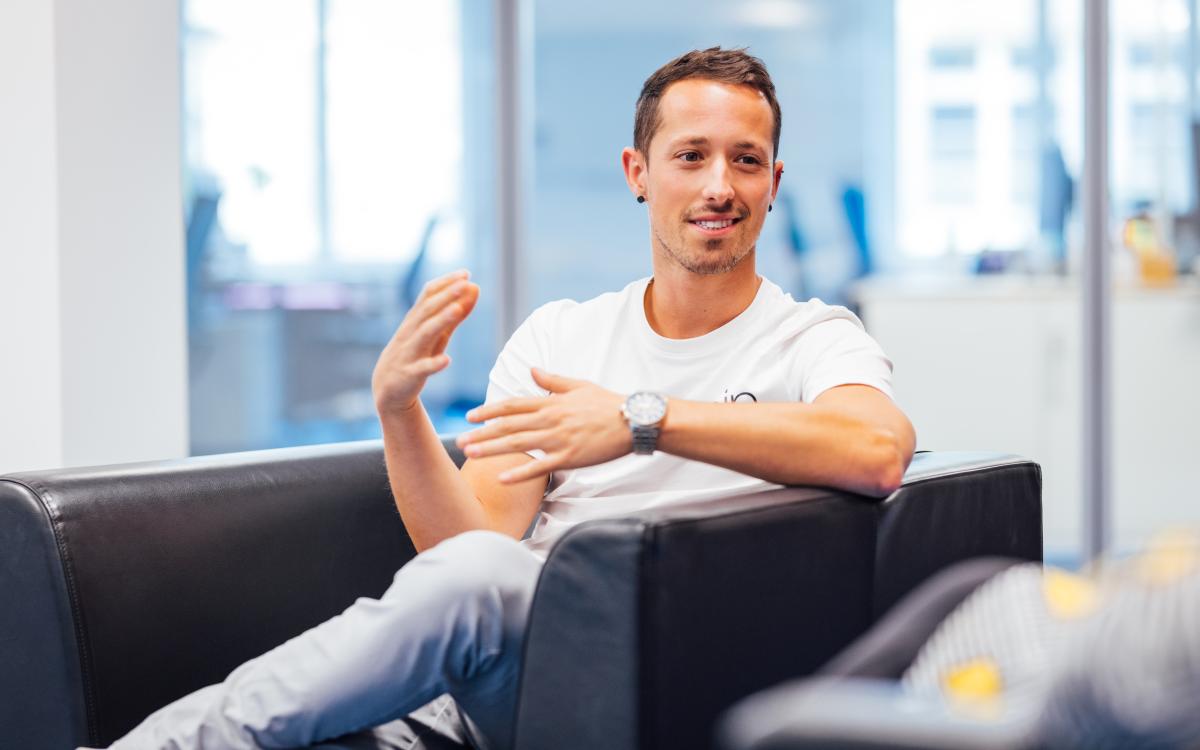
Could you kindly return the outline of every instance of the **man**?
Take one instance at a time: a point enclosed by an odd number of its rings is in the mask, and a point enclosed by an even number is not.
[[[475,305],[480,290],[461,271],[429,283],[380,357],[372,377],[390,482],[402,520],[420,554],[399,572],[380,600],[360,600],[337,617],[235,670],[224,683],[203,689],[156,713],[113,748],[298,746],[402,717],[421,707],[420,722],[487,748],[510,748],[523,629],[540,564],[553,541],[573,523],[655,505],[751,492],[772,483],[830,485],[881,497],[897,487],[914,449],[913,427],[890,398],[890,364],[851,313],[816,302],[798,303],[755,272],[754,248],[784,171],[777,157],[781,118],[772,82],[761,62],[741,51],[712,49],[684,54],[649,77],[638,100],[633,147],[621,154],[632,196],[649,209],[653,276],[582,304],[563,300],[537,309],[508,342],[491,373],[486,403],[467,416],[483,426],[458,439],[468,459],[460,471],[448,458],[418,397],[426,379],[449,365],[446,343]],[[537,517],[530,539],[520,540]]]

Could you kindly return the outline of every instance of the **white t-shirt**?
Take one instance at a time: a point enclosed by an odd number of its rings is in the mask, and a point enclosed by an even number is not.
[[[667,339],[654,332],[644,316],[644,294],[650,279],[643,278],[614,293],[607,293],[583,303],[562,299],[536,309],[507,342],[490,374],[487,403],[510,398],[548,395],[532,380],[531,366],[566,377],[586,380],[623,395],[642,390],[661,392],[669,398],[699,401],[811,402],[826,389],[845,384],[867,384],[891,396],[891,363],[851,311],[816,300],[800,303],[764,278],[751,305],[738,316],[714,331],[691,339]],[[524,544],[543,559],[554,541],[571,526],[592,518],[620,516],[644,508],[744,494],[778,486],[731,470],[659,452],[649,456],[629,454],[601,465],[553,472],[534,530]]]

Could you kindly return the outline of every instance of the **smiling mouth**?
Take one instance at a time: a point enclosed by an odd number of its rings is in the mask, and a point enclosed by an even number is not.
[[[690,224],[708,233],[719,233],[729,229],[742,220],[739,216],[730,218],[695,220],[689,220]]]

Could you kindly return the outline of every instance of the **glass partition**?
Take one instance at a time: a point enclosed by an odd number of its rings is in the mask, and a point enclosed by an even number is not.
[[[852,306],[894,361],[898,399],[917,425],[920,449],[1001,451],[1035,458],[1043,467],[1046,555],[1051,561],[1075,563],[1082,550],[1080,216],[1083,138],[1081,0],[774,0],[583,4],[536,0],[532,8],[533,170],[520,314],[554,298],[592,298],[650,272],[648,227],[621,174],[620,150],[631,142],[635,101],[643,81],[659,65],[691,48],[744,47],[765,60],[775,79],[784,115],[780,154],[788,173],[758,246],[758,269],[794,295]],[[440,429],[459,430],[464,409],[481,398],[496,348],[497,285],[494,178],[496,77],[491,4],[468,0],[416,7],[379,0],[238,4],[225,0],[185,1],[185,136],[193,449],[196,453],[376,436],[369,369],[425,277],[465,264],[485,288],[479,308],[454,341],[454,368],[431,383],[427,398]],[[1113,298],[1115,543],[1118,549],[1140,545],[1154,530],[1191,519],[1186,474],[1200,402],[1190,396],[1200,370],[1200,297],[1194,280],[1200,243],[1195,0],[1111,0],[1111,201],[1116,287]]]
[[[983,450],[1024,455],[1042,466],[1045,555],[1052,563],[1078,564],[1082,548],[1080,332],[1078,269],[1082,236],[1075,196],[1082,170],[1082,7],[1076,0],[1031,0],[1015,3],[896,0],[895,11],[895,218],[892,252],[883,272],[854,287],[864,322],[894,360],[897,395],[917,427],[920,448],[935,450]]]
[[[469,267],[485,288],[479,307],[452,341],[453,368],[429,381],[425,402],[440,430],[461,429],[464,410],[481,401],[495,348],[492,222],[492,92],[490,4],[470,1],[411,5],[379,0],[237,3],[226,0],[187,0],[184,4],[184,136],[188,262],[191,442],[195,454],[373,437],[379,434],[369,385],[373,363],[426,279],[457,267]]]
[[[1196,276],[1200,237],[1200,215],[1196,209],[1200,172],[1197,133],[1195,3],[1182,0],[1111,0],[1110,72],[1110,207],[1113,221],[1112,418],[1114,460],[1110,544],[1119,553],[1142,547],[1156,533],[1200,519],[1192,500],[1196,495],[1190,468],[1196,454],[1196,425],[1200,423],[1200,398],[1195,397],[1200,375],[1200,287]]]

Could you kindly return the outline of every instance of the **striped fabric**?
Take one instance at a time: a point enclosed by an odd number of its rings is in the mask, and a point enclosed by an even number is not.
[[[1145,555],[1102,567],[1100,573],[1084,577],[1034,565],[1013,566],[981,586],[939,626],[902,679],[903,690],[926,697],[940,697],[953,710],[978,719],[1020,727],[1027,747],[1132,748],[1200,748],[1200,538],[1192,533],[1174,533],[1156,542]]]

